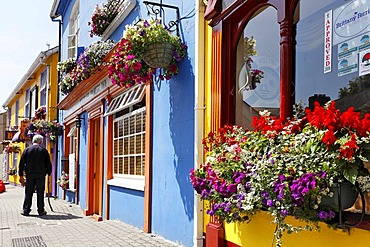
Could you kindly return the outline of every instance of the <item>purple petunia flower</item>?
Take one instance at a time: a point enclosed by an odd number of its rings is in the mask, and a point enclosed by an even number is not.
[[[284,217],[288,215],[288,211],[285,209],[284,209],[279,212],[283,215],[281,216],[285,216]]]

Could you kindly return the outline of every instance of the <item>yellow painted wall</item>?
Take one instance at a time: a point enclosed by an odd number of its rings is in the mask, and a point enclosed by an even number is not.
[[[205,106],[206,106],[205,110],[204,121],[205,121],[204,126],[204,132],[205,130],[204,136],[205,136],[210,132],[210,128],[211,106],[211,59],[212,51],[211,53],[212,43],[212,28],[207,24],[209,23],[205,22],[205,29],[204,27],[205,33],[205,85],[204,89],[205,93]],[[202,231],[206,232],[206,222],[207,224],[210,220],[210,216],[206,214],[206,210],[209,206],[209,202],[204,202],[204,206],[203,206],[205,210],[203,210],[204,216],[203,214],[205,224],[203,224],[204,230]],[[199,150],[199,152],[203,152],[203,150]]]
[[[341,230],[336,230],[330,229],[324,224],[320,224],[320,232],[316,231],[304,231],[297,233],[288,234],[284,233],[283,238],[283,247],[362,247],[370,246],[370,233],[369,231],[356,228],[351,229],[350,234]],[[266,212],[262,212],[255,215],[250,223],[245,223],[225,224],[225,235],[226,240],[244,247],[274,247],[273,240],[274,242],[274,235],[275,225],[271,223],[272,219]],[[291,217],[288,222],[293,224],[298,221]]]
[[[58,57],[58,53],[54,53],[45,60],[44,64],[40,65],[34,74],[33,79],[26,82],[22,87],[18,94],[14,95],[14,98],[9,102],[8,107],[11,107],[12,111],[11,118],[11,126],[15,125],[15,120],[17,116],[22,116],[18,120],[18,125],[20,125],[20,122],[25,118],[21,118],[25,115],[25,107],[26,93],[28,88],[31,89],[36,85],[38,86],[38,94],[40,93],[40,88],[41,74],[49,65],[49,76],[48,81],[50,90],[47,91],[48,97],[48,101],[49,105],[45,107],[47,107],[47,120],[51,121],[56,119],[56,112],[57,96],[58,74],[57,69]],[[18,159],[17,164],[13,164],[13,158],[14,154],[9,154],[9,167],[13,167],[16,166],[18,171],[18,165],[21,155],[21,154],[26,147],[26,143],[16,143],[21,146],[21,151],[18,155]],[[14,183],[19,184],[19,175],[13,175],[9,177],[9,181]],[[19,100],[19,109],[18,114],[16,117],[15,111],[16,100]],[[53,143],[48,142],[47,148],[50,154]],[[38,106],[40,106],[40,97],[38,96]]]

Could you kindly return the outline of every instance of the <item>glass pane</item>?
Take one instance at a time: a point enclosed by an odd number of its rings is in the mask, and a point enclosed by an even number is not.
[[[119,171],[118,169],[119,174],[123,174],[123,158],[119,158]]]
[[[129,134],[131,134],[131,135],[135,133],[135,115],[134,115],[130,117],[129,120],[130,127],[128,128],[130,129]]]
[[[114,138],[117,138],[118,136],[118,121],[117,121],[113,123],[113,133],[114,131],[113,135],[114,133]]]
[[[142,135],[138,135],[137,137],[136,135],[136,142],[135,153],[137,154],[141,154],[142,152]]]
[[[259,115],[259,111],[266,110],[270,111],[274,115],[279,115],[280,99],[280,29],[277,20],[277,12],[272,6],[264,9],[259,10],[252,19],[248,22],[240,39],[237,49],[236,59],[237,63],[236,70],[237,79],[236,106],[236,124],[245,127],[249,127],[253,116]],[[260,31],[263,27],[263,32]]]
[[[138,133],[142,131],[142,119],[143,117],[141,113],[140,113],[136,115],[136,133]]]
[[[136,159],[136,175],[141,175],[143,174],[142,169],[142,159],[139,155]]]
[[[123,153],[124,155],[128,155],[129,153],[129,138],[125,138],[124,140]]]
[[[123,158],[123,166],[124,170],[123,168],[123,174],[128,174],[128,168],[129,162],[128,157],[124,157],[126,158]]]
[[[119,155],[119,140],[115,140],[113,143],[113,155],[115,156]]]
[[[129,140],[129,153],[131,154],[135,154],[135,136],[132,136]]]
[[[125,118],[123,121],[123,125],[124,133],[123,131],[124,136],[127,136],[129,133],[129,128],[128,130],[129,126],[128,118]]]
[[[114,167],[114,173],[117,174],[118,173],[119,159],[118,158],[114,158],[114,164],[113,169]]]
[[[366,15],[362,16],[361,13],[365,13],[370,7],[370,1],[321,0],[320,3],[316,0],[314,6],[310,0],[302,0],[296,14],[300,18],[297,25],[296,66],[296,93],[295,98],[297,103],[301,100],[304,107],[313,108],[315,100],[322,105],[330,100],[335,101],[338,109],[342,111],[347,110],[350,106],[354,106],[356,111],[369,112],[370,110],[368,103],[370,96],[370,61],[368,58],[370,54],[370,45],[369,41],[370,29],[368,24],[370,21],[370,15]],[[353,16],[357,17],[352,21],[348,22]]]
[[[133,157],[131,157],[129,161],[129,174],[131,175],[135,175],[135,158]]]
[[[145,175],[145,156],[142,156],[142,175]]]

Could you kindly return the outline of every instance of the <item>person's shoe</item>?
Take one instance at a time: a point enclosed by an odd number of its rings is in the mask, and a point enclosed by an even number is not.
[[[25,216],[29,216],[29,212],[21,211],[21,215]]]
[[[45,211],[40,212],[38,213],[40,217],[41,216],[46,215],[48,213]]]

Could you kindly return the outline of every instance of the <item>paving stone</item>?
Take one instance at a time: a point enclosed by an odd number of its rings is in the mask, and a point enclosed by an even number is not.
[[[51,199],[51,204],[55,212],[51,212],[45,197],[45,203],[47,215],[39,217],[37,213],[36,202],[36,194],[34,194],[32,211],[28,217],[20,215],[23,202],[24,192],[24,188],[10,185],[7,185],[7,191],[0,194],[0,247],[13,247],[12,240],[22,238],[30,238],[38,235],[46,247],[91,247],[122,246],[126,247],[133,246],[137,247],[146,246],[175,247],[180,245],[173,243],[153,234],[146,234],[141,230],[117,220],[110,220],[98,222],[84,215],[82,209],[77,205],[58,199]]]

